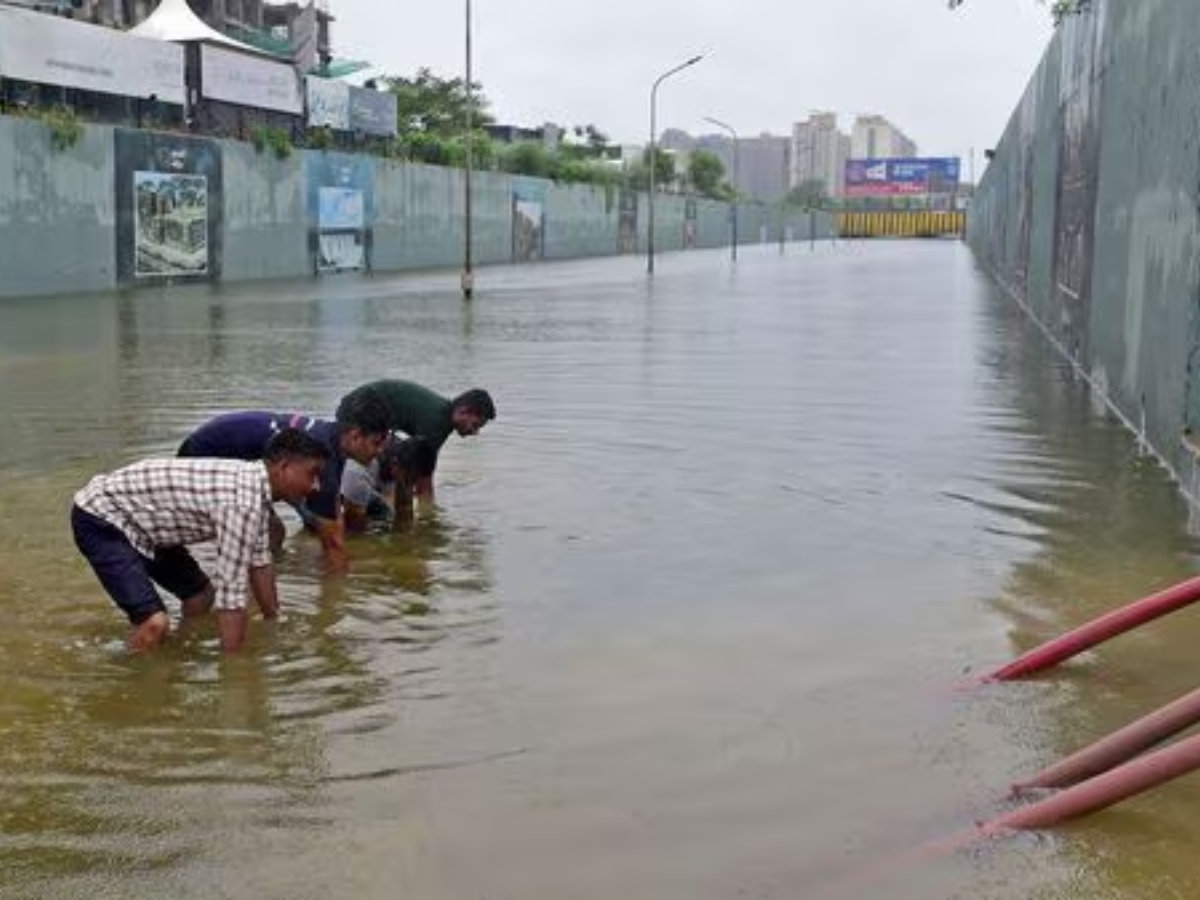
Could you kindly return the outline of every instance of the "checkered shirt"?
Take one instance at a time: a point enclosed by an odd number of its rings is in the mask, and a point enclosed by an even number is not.
[[[245,608],[249,568],[270,564],[268,524],[272,498],[265,463],[205,458],[148,459],[106,474],[97,475],[73,497],[76,506],[118,528],[141,554],[152,558],[156,547],[174,546],[216,540],[216,568],[210,574],[216,593],[215,604],[219,609],[232,610]]]

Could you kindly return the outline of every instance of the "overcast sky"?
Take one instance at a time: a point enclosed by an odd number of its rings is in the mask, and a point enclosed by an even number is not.
[[[607,0],[585,3],[568,0],[473,0],[473,68],[495,118],[503,123],[534,127],[549,121],[566,126],[593,124],[617,143],[644,144],[649,134],[649,91],[657,76],[697,53],[705,59],[664,82],[657,93],[658,129],[679,128],[694,134],[714,132],[705,115],[724,120],[744,137],[764,133],[785,135],[814,108],[838,111],[846,130],[856,113],[882,113],[915,140],[922,156],[960,155],[966,165],[971,147],[982,172],[984,148],[994,146],[1053,32],[1047,8],[1034,0],[971,0],[952,13],[944,0]],[[444,78],[463,74],[466,0],[414,3],[395,0],[330,0],[335,56],[371,60],[374,74],[411,75],[425,65]]]

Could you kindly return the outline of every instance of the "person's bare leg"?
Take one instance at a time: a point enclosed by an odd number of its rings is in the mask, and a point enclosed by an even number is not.
[[[215,589],[210,583],[202,590],[196,594],[181,601],[182,614],[184,621],[193,620],[207,615],[211,609],[215,598]]]
[[[248,614],[245,608],[238,610],[218,610],[217,614],[219,631],[223,650],[227,652],[235,652],[241,648],[247,632]]]
[[[127,642],[128,649],[132,652],[144,652],[155,649],[162,644],[169,630],[169,620],[166,613],[161,611],[153,614],[142,622],[133,627]]]

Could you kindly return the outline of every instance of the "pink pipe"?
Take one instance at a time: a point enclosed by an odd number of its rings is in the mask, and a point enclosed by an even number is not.
[[[1048,828],[1074,818],[1106,808],[1130,797],[1200,768],[1200,735],[1194,735],[1165,748],[1142,756],[1039,801],[998,816],[975,826],[882,858],[876,858],[873,862],[810,894],[813,900],[849,900],[870,895],[881,895],[878,890],[867,890],[882,880],[912,866],[941,855],[961,851],[985,839],[998,838],[1014,831]]]
[[[984,682],[1018,678],[1053,666],[1108,639],[1189,604],[1200,598],[1200,575],[1110,612],[1029,651],[983,678]]]
[[[1030,788],[1058,788],[1077,783],[1123,762],[1200,721],[1200,688],[1189,693],[1067,757],[1027,780],[1014,785],[1015,792]]]
[[[981,834],[990,835],[1009,830],[1046,828],[1083,815],[1103,809],[1200,767],[1200,735],[1194,735],[1167,747],[1142,756],[1037,802],[997,817],[979,826]]]

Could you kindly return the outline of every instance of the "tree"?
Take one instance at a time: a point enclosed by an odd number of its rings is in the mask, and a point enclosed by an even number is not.
[[[605,158],[609,147],[609,138],[594,125],[576,125],[568,129],[563,130],[564,139],[559,143],[558,152],[574,160],[596,160]]]
[[[584,129],[584,136],[588,144],[593,150],[596,156],[602,155],[609,143],[609,137],[592,124],[588,124]]]
[[[552,176],[556,181],[570,183],[582,183],[598,185],[615,185],[619,183],[622,176],[620,172],[601,161],[573,159],[559,154],[556,158],[556,165]]]
[[[1058,25],[1068,16],[1086,12],[1091,6],[1091,0],[1037,0],[1044,5],[1049,4],[1054,23]],[[965,0],[948,0],[949,9],[956,9],[964,4]]]
[[[443,79],[433,74],[429,68],[421,67],[413,78],[386,76],[381,80],[397,98],[397,117],[398,133],[402,139],[416,132],[442,139],[461,136],[466,126],[468,109],[475,129],[493,123],[494,119],[487,111],[488,103],[477,83],[472,83],[469,95],[463,78]]]
[[[655,162],[654,175],[656,190],[660,190],[675,181],[676,177],[675,162],[675,156],[656,146],[654,150],[654,158]],[[649,172],[647,164],[649,160],[649,151],[645,151],[641,161],[630,168],[629,179],[632,187],[640,189],[647,189],[649,185]]]
[[[554,175],[555,165],[554,156],[546,150],[541,143],[534,141],[527,141],[509,145],[499,155],[500,168],[505,172],[543,178],[550,178]]]
[[[397,136],[396,145],[405,157],[430,164],[461,167],[465,165],[465,131],[470,111],[472,156],[475,164],[486,168],[494,155],[492,145],[483,127],[495,121],[487,111],[488,103],[478,84],[473,82],[469,95],[463,78],[442,79],[423,66],[414,77],[388,76],[378,79],[397,99]]]
[[[790,191],[785,199],[785,205],[807,209],[819,209],[828,205],[829,201],[824,181],[818,179],[809,179],[802,182]]]
[[[725,173],[724,165],[718,156],[710,151],[698,149],[691,154],[688,162],[687,177],[696,192],[706,197],[717,198],[720,192],[721,180]]]

